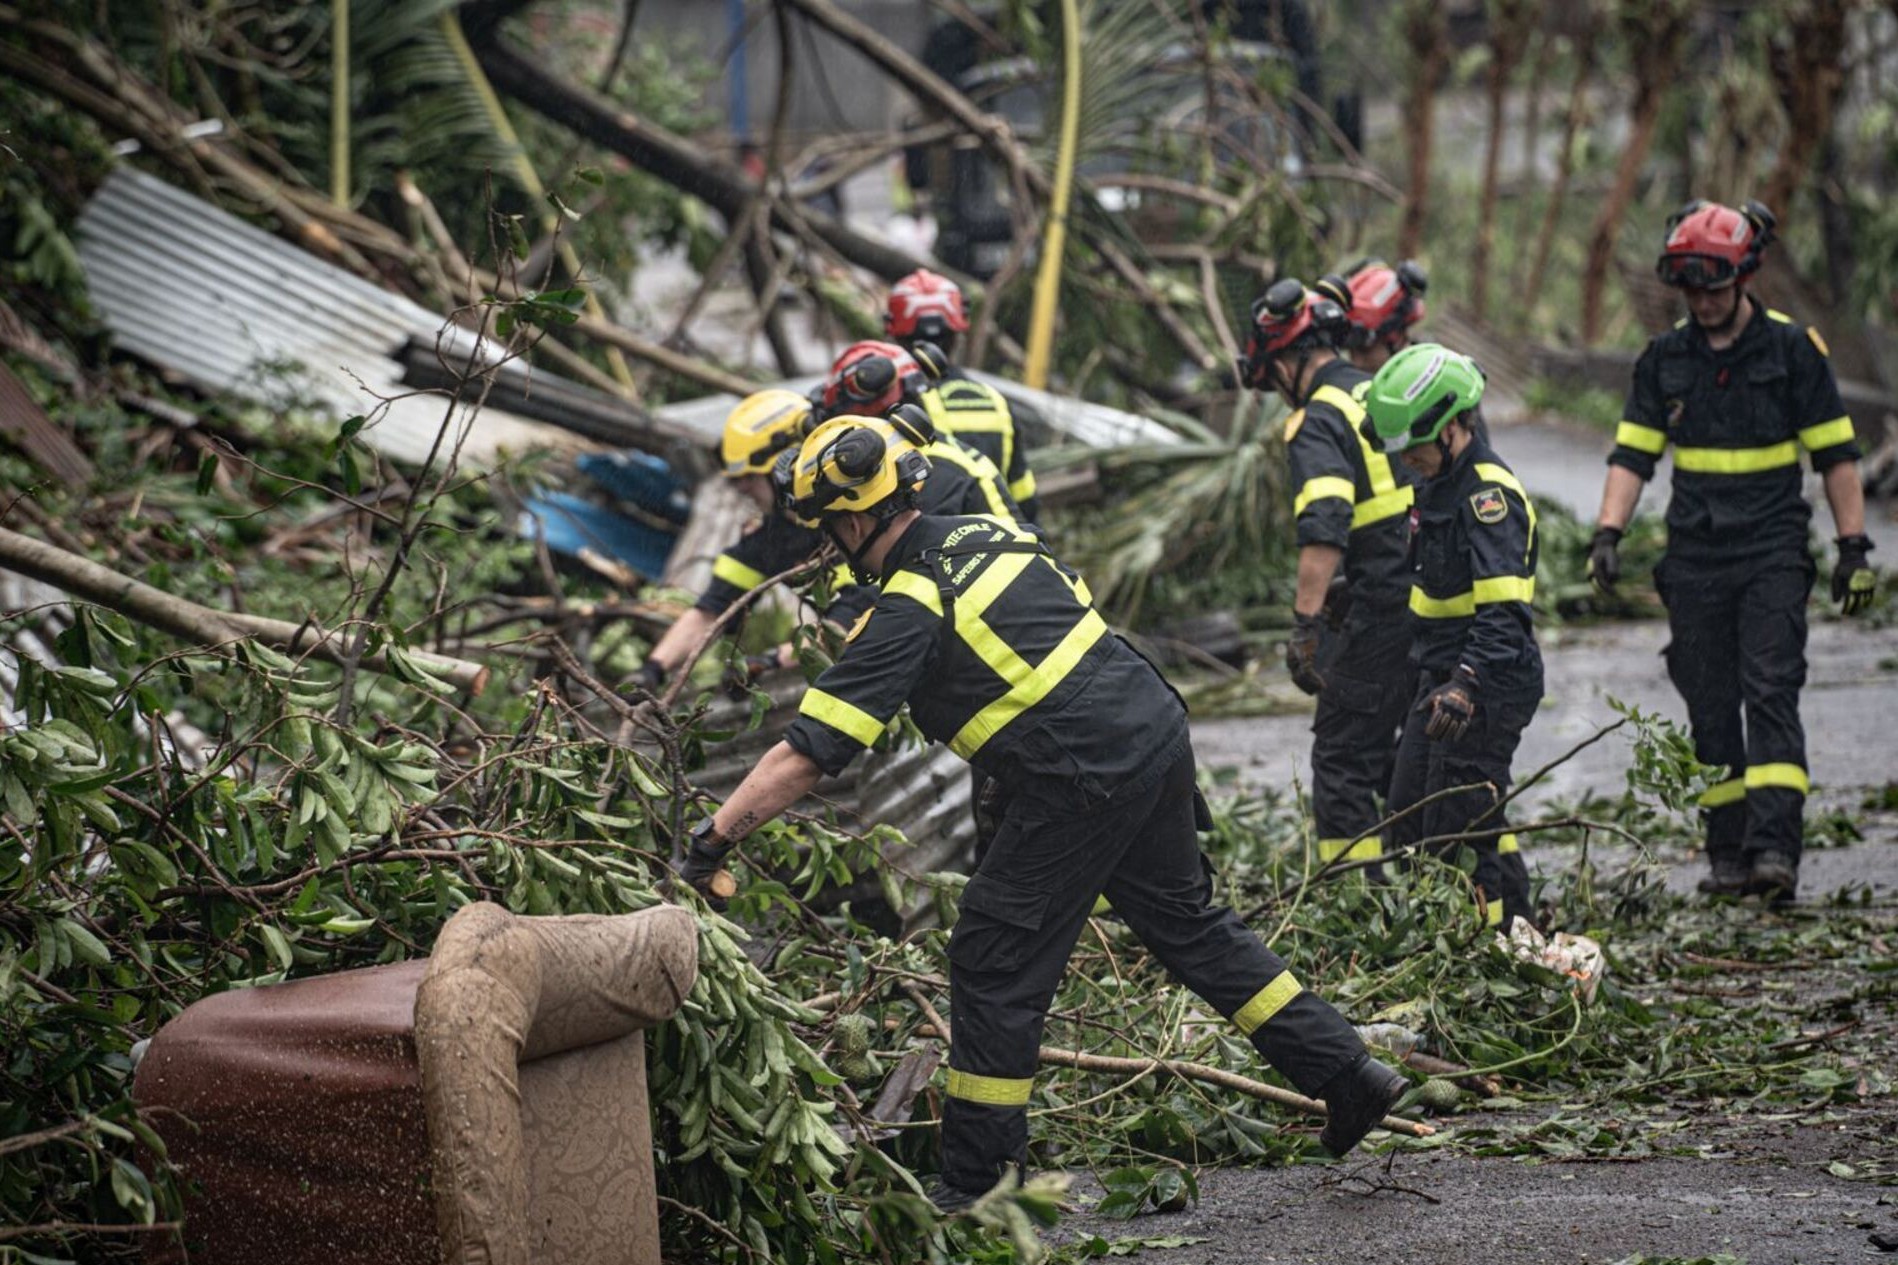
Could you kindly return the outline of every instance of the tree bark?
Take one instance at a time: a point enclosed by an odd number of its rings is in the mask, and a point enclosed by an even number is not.
[[[1479,321],[1486,320],[1493,247],[1500,160],[1506,128],[1505,105],[1509,81],[1526,45],[1535,8],[1531,0],[1491,0],[1487,8],[1491,57],[1486,78],[1488,129],[1479,208],[1479,223],[1472,258],[1471,293],[1472,315]]]
[[[1593,4],[1584,7],[1581,27],[1577,34],[1574,52],[1576,67],[1567,103],[1557,171],[1538,231],[1532,263],[1522,292],[1529,296],[1540,294],[1545,277],[1546,266],[1573,172],[1575,146],[1588,112],[1587,93],[1594,69],[1600,24]]]
[[[1793,199],[1831,133],[1834,113],[1845,84],[1846,19],[1852,6],[1850,0],[1810,0],[1793,8],[1784,43],[1776,43],[1769,58],[1788,126],[1773,170],[1766,183],[1762,200],[1782,218],[1789,216]]]
[[[702,199],[734,223],[758,188],[736,167],[705,152],[703,147],[619,108],[615,103],[557,77],[491,38],[474,47],[495,88],[545,117],[584,136],[683,191]],[[801,225],[792,221],[775,201],[770,212],[774,225],[788,232],[804,226],[843,258],[891,281],[929,264],[925,260],[859,234],[832,217],[808,207],[799,208]]]
[[[327,631],[309,622],[299,623],[213,609],[182,599],[76,554],[0,527],[0,565],[186,641],[214,648],[248,637],[293,654],[307,654],[341,665],[347,658],[347,637],[340,631]],[[475,695],[486,687],[490,670],[482,664],[421,651],[410,651],[408,657],[428,671]],[[364,655],[360,665],[380,672],[389,670],[387,655]]]
[[[1428,188],[1434,125],[1434,99],[1448,56],[1447,27],[1443,9],[1433,0],[1412,0],[1403,15],[1403,26],[1409,49],[1412,74],[1405,102],[1409,166],[1407,187],[1397,249],[1398,257],[1412,257],[1419,253],[1427,216]]]
[[[1652,144],[1666,92],[1674,78],[1687,29],[1691,0],[1623,0],[1621,22],[1630,46],[1636,87],[1630,110],[1631,132],[1617,165],[1615,177],[1591,230],[1583,281],[1583,341],[1592,345],[1601,335],[1604,296],[1619,233]]]
[[[1513,231],[1515,240],[1519,245],[1513,279],[1520,294],[1524,271],[1529,257],[1525,248],[1530,240],[1534,197],[1540,183],[1538,151],[1544,104],[1544,88],[1551,69],[1557,46],[1557,37],[1553,31],[1544,31],[1538,43],[1536,56],[1531,68],[1526,114],[1521,144],[1521,182]]]

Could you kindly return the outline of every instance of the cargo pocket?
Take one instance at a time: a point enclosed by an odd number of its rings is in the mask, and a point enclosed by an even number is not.
[[[966,885],[961,897],[959,917],[948,944],[948,957],[955,966],[971,971],[1005,973],[1019,969],[1039,941],[1049,894],[1001,882],[980,873]]]
[[[1328,676],[1322,697],[1325,702],[1343,711],[1361,715],[1375,714],[1384,702],[1385,690],[1375,682],[1333,673]]]

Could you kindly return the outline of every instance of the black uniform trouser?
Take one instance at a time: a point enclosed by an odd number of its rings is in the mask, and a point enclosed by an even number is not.
[[[1009,1164],[1026,1164],[1028,1101],[1047,1009],[1096,898],[1104,892],[1120,916],[1176,978],[1238,1024],[1260,1052],[1302,1092],[1311,1095],[1366,1054],[1354,1028],[1329,1004],[1300,986],[1282,961],[1227,907],[1213,905],[1210,868],[1199,848],[1194,810],[1194,759],[1186,748],[1153,784],[1084,815],[1049,819],[1019,801],[1011,805],[1001,831],[960,901],[960,916],[949,945],[953,1040],[942,1128],[944,1180],[960,1190],[986,1190]]]
[[[1442,853],[1467,845],[1477,854],[1475,882],[1482,890],[1492,923],[1505,925],[1518,914],[1534,922],[1527,871],[1516,836],[1507,832],[1507,813],[1497,806],[1512,784],[1510,762],[1543,694],[1539,674],[1532,684],[1481,692],[1470,728],[1458,740],[1433,740],[1424,733],[1429,714],[1421,708],[1429,693],[1450,678],[1448,671],[1422,671],[1398,749],[1390,799],[1391,812],[1397,813],[1438,792],[1457,787],[1476,787],[1432,802],[1392,825],[1392,845],[1405,847],[1427,838],[1441,839],[1468,831],[1490,832],[1482,836],[1431,845]]]
[[[1318,697],[1313,727],[1311,799],[1319,862],[1328,862],[1345,853],[1347,846],[1381,821],[1380,801],[1389,794],[1398,738],[1413,691],[1415,671],[1409,660],[1410,617],[1404,608],[1383,611],[1355,611],[1340,632],[1326,636],[1317,664],[1327,684]],[[1382,855],[1381,841],[1374,836],[1349,849],[1349,860],[1363,860]]]
[[[1668,610],[1671,641],[1665,653],[1669,674],[1687,707],[1697,760],[1727,770],[1727,777],[1704,796],[1702,812],[1709,856],[1733,859],[1763,850],[1779,851],[1797,861],[1802,847],[1804,803],[1808,787],[1804,735],[1797,704],[1806,678],[1807,603],[1816,569],[1805,551],[1789,551],[1766,558],[1713,564],[1667,557],[1656,571],[1656,585]]]

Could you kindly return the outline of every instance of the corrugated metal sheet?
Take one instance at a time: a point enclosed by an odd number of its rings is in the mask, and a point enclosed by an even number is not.
[[[156,177],[122,165],[106,180],[80,218],[77,238],[91,298],[121,349],[182,375],[200,387],[273,402],[312,401],[342,417],[373,412],[381,395],[391,400],[379,421],[362,436],[393,459],[418,464],[426,458],[451,408],[446,397],[403,388],[396,355],[411,337],[434,342],[445,318],[325,262]],[[505,451],[549,450],[572,452],[596,447],[559,428],[489,407],[471,419],[466,407],[454,406],[453,425],[467,433],[460,452],[464,463],[495,465]],[[445,337],[463,355],[474,342],[469,332],[450,326]]]

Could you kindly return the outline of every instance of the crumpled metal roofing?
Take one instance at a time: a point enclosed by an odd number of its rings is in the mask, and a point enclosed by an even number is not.
[[[114,170],[79,217],[78,248],[90,295],[118,347],[186,378],[202,388],[273,402],[312,401],[342,417],[373,412],[379,395],[390,400],[384,413],[361,437],[392,458],[417,465],[425,460],[452,406],[446,395],[404,388],[397,354],[412,336],[432,343],[441,332],[451,356],[467,355],[475,337],[435,313],[334,266],[154,176],[122,165]],[[453,423],[464,435],[460,459],[479,466],[495,465],[503,453],[534,449],[571,452],[595,448],[568,431],[494,408],[482,408],[478,426],[469,426],[469,408],[452,405]]]

